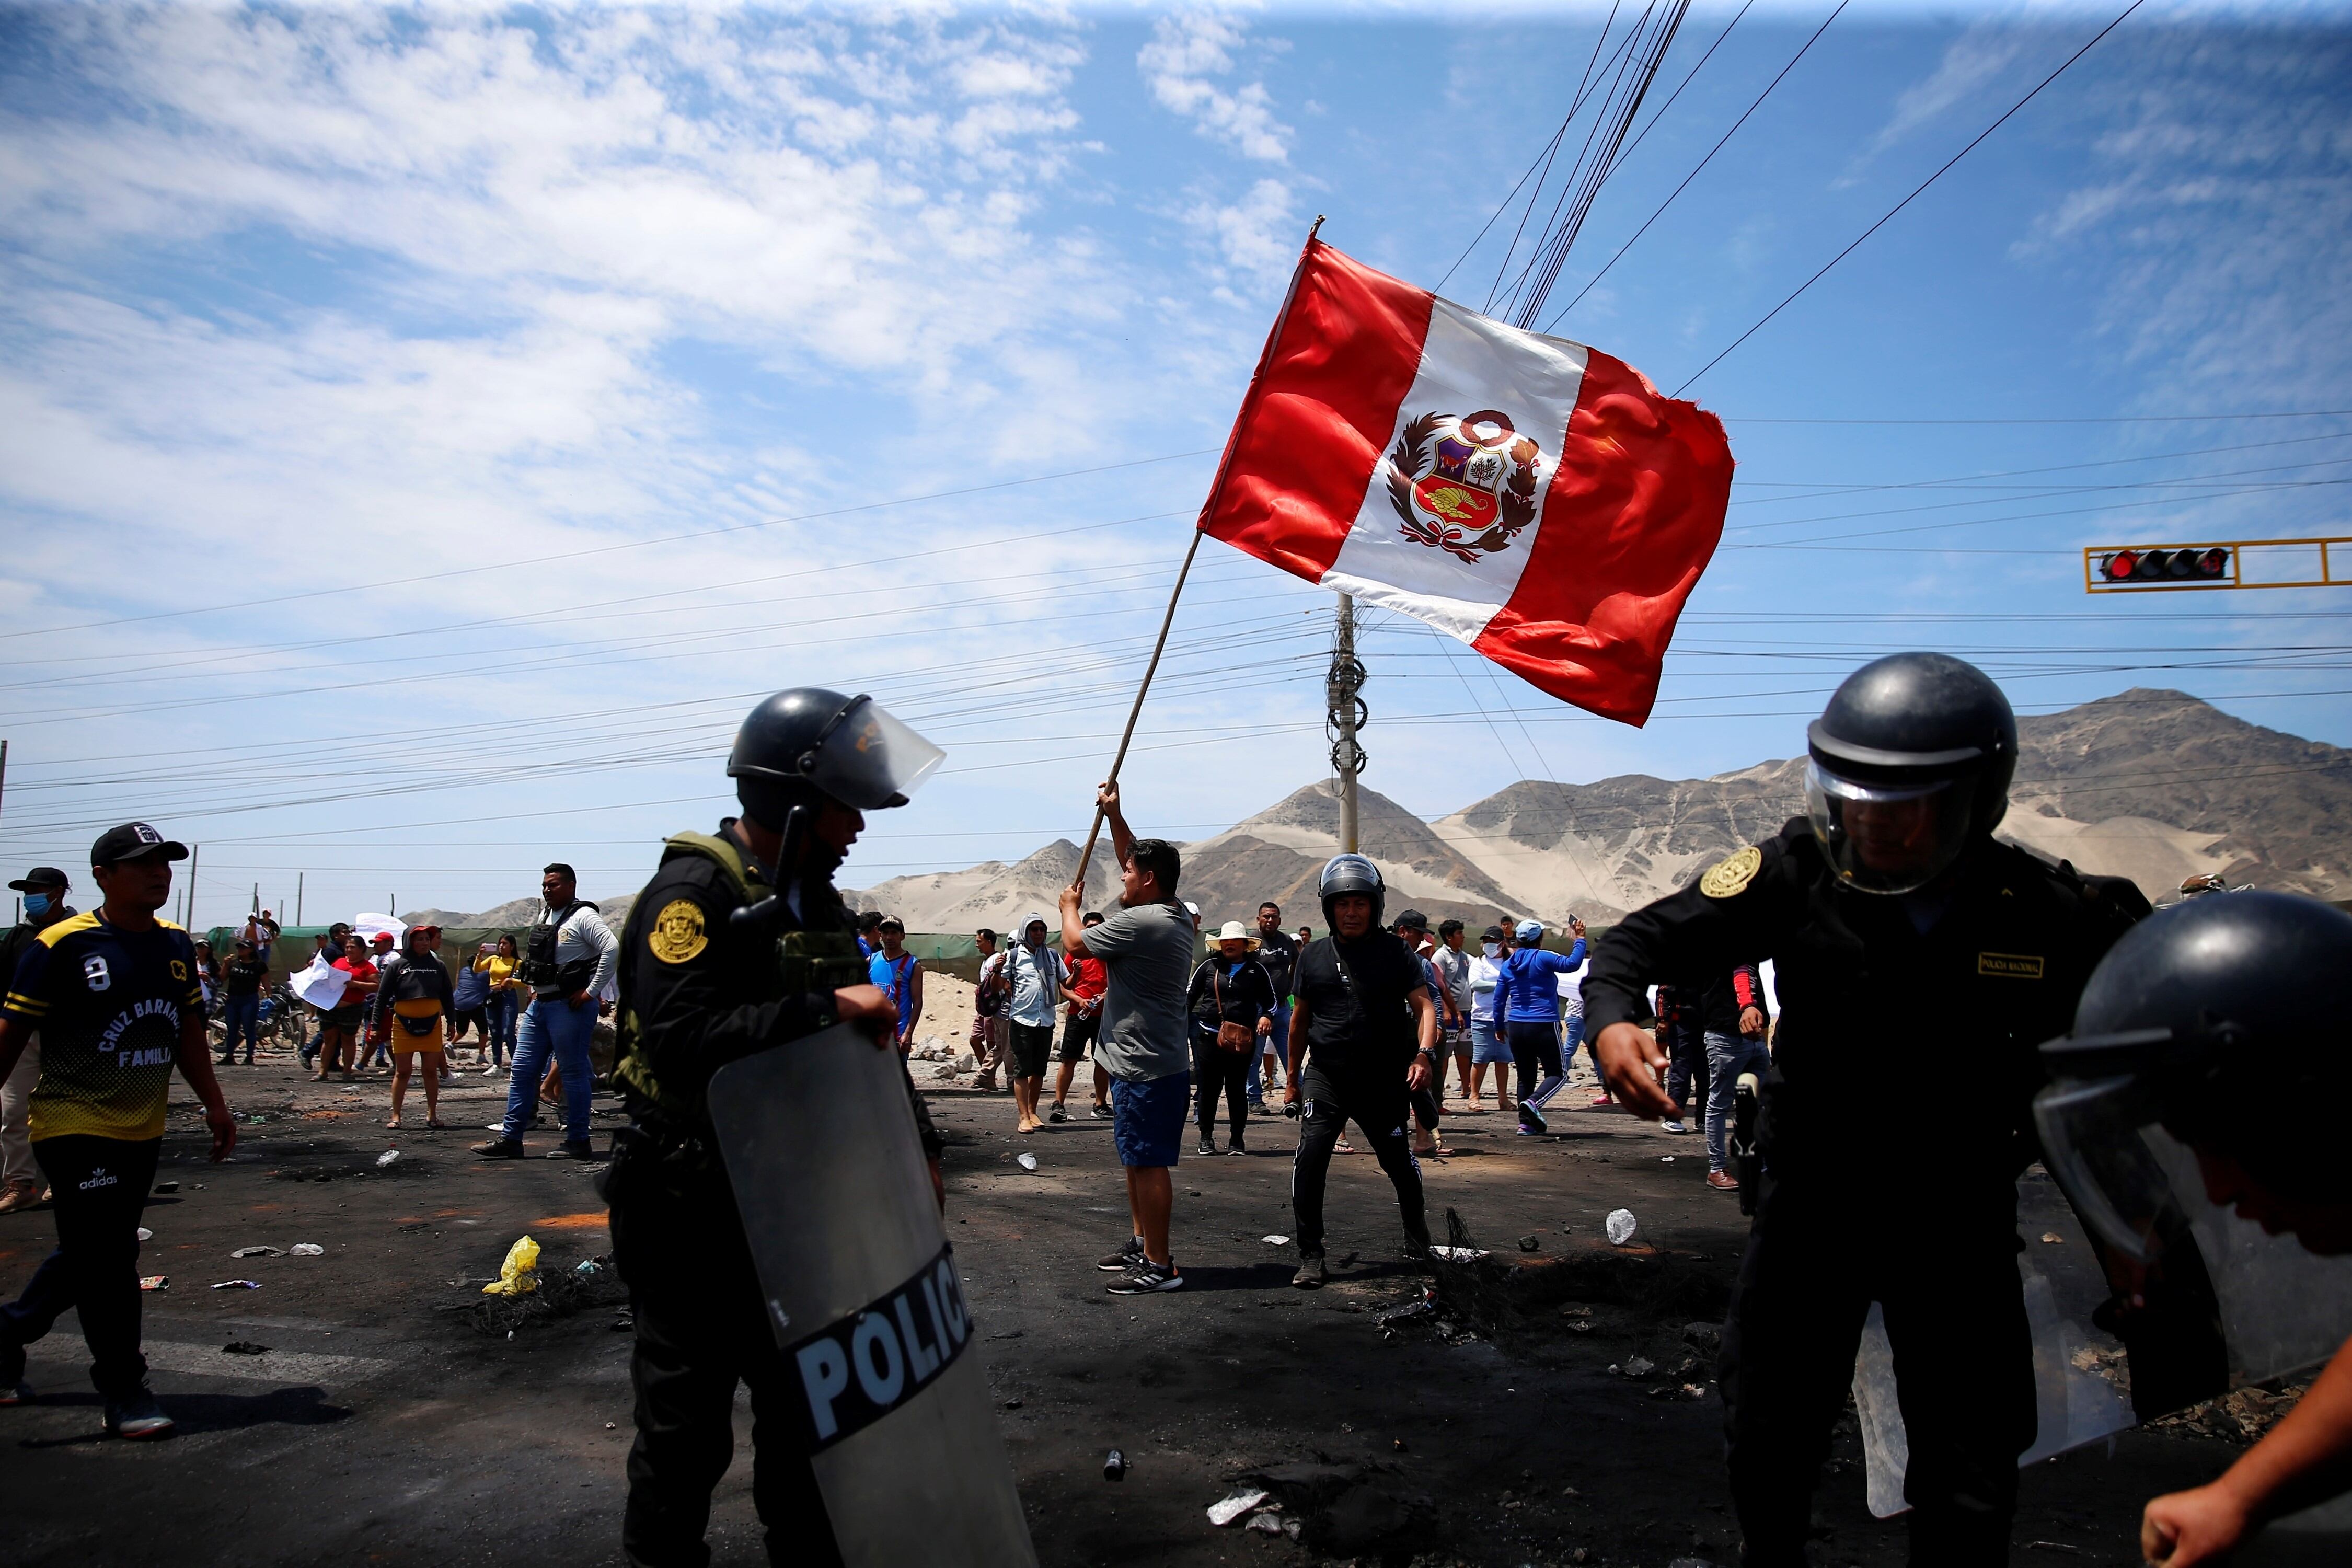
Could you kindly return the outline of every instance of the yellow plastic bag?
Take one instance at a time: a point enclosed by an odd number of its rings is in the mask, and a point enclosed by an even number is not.
[[[483,1293],[511,1297],[532,1292],[539,1289],[535,1269],[541,1248],[527,1233],[513,1244],[502,1263],[500,1279],[483,1287]]]

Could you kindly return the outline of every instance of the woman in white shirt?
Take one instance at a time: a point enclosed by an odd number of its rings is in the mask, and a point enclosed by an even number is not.
[[[1502,927],[1489,926],[1481,934],[1480,952],[1470,960],[1472,1068],[1468,1100],[1475,1110],[1484,1110],[1482,1087],[1488,1067],[1494,1067],[1499,1109],[1511,1110],[1516,1106],[1512,1097],[1511,1052],[1493,1015],[1501,962],[1511,951],[1510,934]]]

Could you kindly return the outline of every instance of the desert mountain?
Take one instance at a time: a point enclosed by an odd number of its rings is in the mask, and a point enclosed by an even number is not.
[[[864,890],[844,892],[853,910],[877,910],[901,919],[910,932],[966,933],[982,927],[1007,932],[1029,912],[1040,913],[1057,930],[1057,896],[1075,876],[1081,849],[1068,839],[1057,839],[1015,864],[992,860],[962,870],[896,878]],[[1116,906],[1116,867],[1106,833],[1087,869],[1087,908],[1108,910]]]
[[[2352,899],[2352,752],[2248,723],[2179,691],[2135,689],[2052,715],[2021,719],[2018,776],[2000,837],[2085,871],[2131,877],[2152,900],[2171,895],[2188,875],[2201,873],[2336,900]],[[1506,911],[1558,922],[1571,911],[1599,925],[1678,887],[1737,847],[1766,837],[1804,809],[1802,758],[1769,762],[1706,779],[1675,781],[1630,774],[1578,785],[1524,780],[1430,824],[1370,790],[1360,802],[1360,843],[1390,878],[1391,911],[1407,906],[1482,925]],[[1317,782],[1217,836],[1185,847],[1181,894],[1201,904],[1205,921],[1252,921],[1261,900],[1281,903],[1286,925],[1322,924],[1312,893],[1316,872],[1339,847],[1339,803],[1328,782]],[[1005,931],[1032,909],[1049,916],[1076,868],[1077,846],[1059,838],[1022,860],[899,878],[846,895],[854,906],[894,912],[915,932],[967,932],[983,924]],[[523,899],[476,915],[417,911],[447,926],[519,926],[533,917],[537,900]],[[1088,869],[1088,907],[1108,909],[1116,893],[1106,845]],[[616,930],[634,895],[597,900]]]
[[[2336,899],[2352,898],[2352,752],[2245,722],[2179,691],[2135,689],[2055,714],[2021,719],[2020,769],[2000,837],[2086,871],[2131,877],[2152,900],[2173,894],[2185,876],[2215,870],[2234,881]],[[1430,824],[1370,790],[1360,802],[1360,843],[1391,879],[1391,906],[1483,923],[1506,911],[1558,921],[1572,911],[1599,925],[1678,887],[1731,850],[1770,835],[1804,809],[1802,758],[1769,762],[1698,781],[1626,775],[1579,785],[1525,780]],[[1320,923],[1311,891],[1320,864],[1338,850],[1338,804],[1328,782],[1309,785],[1225,832],[1186,847],[1181,893],[1202,905],[1206,921],[1251,920],[1261,899],[1282,903],[1286,924]],[[866,906],[897,911],[913,930],[961,931],[980,923],[1006,926],[1026,907],[1047,910],[1075,866],[1075,847],[1060,840],[1024,861],[892,880],[860,896]],[[1098,908],[1106,891],[1089,876],[1090,901]]]
[[[542,902],[536,895],[508,901],[487,910],[470,913],[433,909],[413,910],[401,918],[406,924],[433,923],[450,929],[510,930],[520,935],[521,929],[537,921]],[[637,894],[634,891],[592,900],[609,927],[618,935]]]
[[[2231,880],[2335,899],[2352,897],[2352,752],[2251,724],[2179,691],[2135,689],[2058,713],[2021,720],[2019,765],[2010,809],[1998,836],[2086,871],[2130,877],[2152,900],[2172,893],[2189,875],[2218,871]],[[1731,849],[1770,834],[1803,809],[1804,761],[1796,758],[1696,781],[1670,782],[1633,774],[1580,786],[1522,781],[1432,826],[1439,836],[1545,913],[1560,913],[1579,900],[1606,919],[1672,889]]]

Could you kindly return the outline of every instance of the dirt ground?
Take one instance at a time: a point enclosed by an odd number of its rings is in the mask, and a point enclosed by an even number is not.
[[[1369,1155],[1338,1157],[1329,1187],[1332,1286],[1296,1292],[1286,1196],[1294,1123],[1253,1121],[1247,1157],[1185,1157],[1178,1171],[1177,1252],[1189,1289],[1134,1301],[1108,1296],[1093,1260],[1125,1238],[1125,1206],[1107,1121],[1084,1119],[1017,1139],[1009,1096],[931,1088],[947,1150],[950,1231],[967,1275],[1006,1442],[1044,1563],[1302,1563],[1339,1557],[1493,1564],[1736,1562],[1715,1400],[1685,1325],[1718,1318],[1743,1234],[1734,1199],[1706,1190],[1701,1144],[1562,1095],[1552,1139],[1518,1138],[1499,1113],[1449,1117],[1453,1157],[1427,1166],[1433,1218],[1453,1207],[1482,1243],[1515,1257],[1523,1236],[1575,1278],[1633,1278],[1643,1288],[1588,1289],[1514,1329],[1449,1337],[1379,1314],[1417,1299],[1424,1282],[1401,1263],[1391,1194]],[[0,1540],[10,1565],[205,1563],[615,1563],[630,1416],[621,1290],[606,1271],[572,1289],[571,1270],[608,1246],[590,1167],[561,1161],[477,1162],[465,1150],[502,1109],[506,1081],[468,1073],[443,1100],[449,1131],[383,1129],[384,1082],[310,1085],[284,1056],[222,1072],[246,1128],[234,1162],[209,1166],[194,1105],[176,1107],[148,1224],[142,1269],[171,1279],[146,1299],[146,1351],[180,1435],[162,1445],[105,1441],[72,1320],[30,1352],[37,1405],[0,1411]],[[2236,1446],[2184,1433],[2138,1433],[2032,1468],[2015,1536],[2020,1563],[2133,1563],[2139,1502],[2219,1472]],[[1358,1530],[1402,1529],[1367,1547],[1212,1527],[1204,1513],[1244,1474],[1305,1462],[1360,1482]],[[1856,1439],[1845,1435],[1818,1500],[1821,1563],[1899,1563],[1904,1529],[1865,1512]],[[479,1289],[524,1232],[540,1241],[569,1315],[512,1319],[484,1309]],[[749,1490],[749,1407],[739,1402],[739,1455],[716,1500],[712,1542],[720,1563],[763,1561]],[[45,1211],[0,1218],[0,1289],[14,1292],[53,1242]],[[1602,1216],[1623,1205],[1640,1219],[1633,1248],[1603,1259]],[[236,1247],[305,1243],[325,1256],[233,1258]],[[1101,1474],[1113,1447],[1132,1467],[1118,1485]],[[1648,1377],[1612,1374],[1640,1355],[1658,1364]]]

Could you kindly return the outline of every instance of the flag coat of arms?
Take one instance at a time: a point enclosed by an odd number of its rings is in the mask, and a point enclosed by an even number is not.
[[[1664,397],[1639,372],[1596,349],[1515,329],[1371,269],[1310,237],[1231,436],[1199,530],[1300,577],[1427,622],[1552,695],[1598,714],[1639,725],[1648,718],[1675,623],[1720,538],[1734,464],[1719,420],[1693,404]]]

